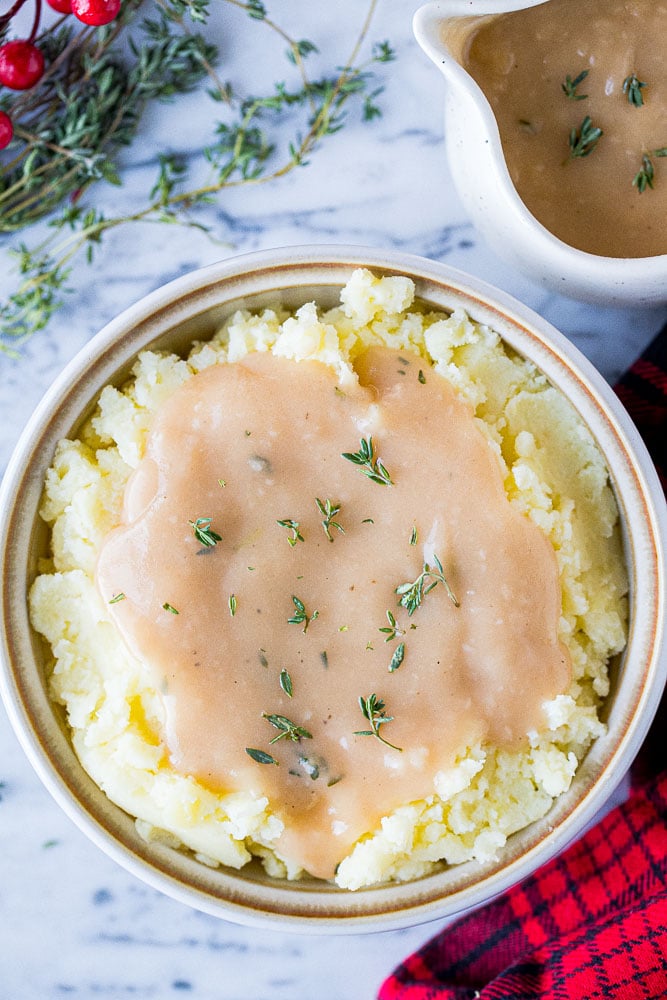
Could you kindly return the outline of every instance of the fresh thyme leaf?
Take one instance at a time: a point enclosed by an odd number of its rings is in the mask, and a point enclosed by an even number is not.
[[[654,168],[650,157],[647,153],[642,156],[642,166],[633,179],[632,185],[635,186],[640,194],[644,192],[647,187],[653,188],[654,172]]]
[[[167,602],[162,605],[162,608],[172,614],[177,615],[180,613],[174,606]]]
[[[561,84],[562,91],[568,99],[579,101],[587,98],[588,95],[576,93],[577,88],[586,78],[589,74],[589,70],[582,70],[574,79],[567,75],[564,83]]]
[[[635,107],[639,107],[643,106],[644,102],[642,91],[647,85],[645,81],[640,81],[634,72],[624,79],[622,86],[623,93],[627,96],[628,102]]]
[[[125,593],[121,592],[109,600],[108,604],[115,604],[126,599]]]
[[[341,453],[343,458],[360,467],[362,472],[373,482],[383,485],[394,485],[388,473],[381,460],[375,457],[373,440],[371,435],[371,437],[360,439],[360,448],[358,452],[352,453]]]
[[[395,52],[389,42],[386,40],[380,43],[376,43],[373,47],[373,55],[374,61],[382,63],[393,61],[396,57]]]
[[[246,747],[245,752],[254,760],[258,763],[265,764],[273,764],[278,765],[279,762],[270,754],[259,749]]]
[[[246,0],[245,6],[248,14],[251,18],[260,19],[260,20],[265,18],[267,13],[266,8],[262,0]]]
[[[396,648],[389,664],[388,670],[392,673],[396,671],[401,665],[404,659],[405,653],[405,643],[401,642]]]
[[[413,526],[410,538],[410,545],[413,546],[417,545],[418,535],[416,526]]]
[[[395,617],[391,611],[387,609],[386,614],[388,625],[389,626],[381,627],[378,630],[382,633],[386,634],[385,643],[393,640],[404,633],[397,625]]]
[[[324,501],[317,497],[315,501],[319,511],[323,518],[321,523],[325,533],[330,542],[335,541],[331,532],[331,528],[336,528],[341,534],[346,532],[339,522],[332,519],[339,514],[341,508],[341,504],[334,504],[329,498]]]
[[[667,147],[658,148],[653,150],[653,154],[657,157],[667,157]]]
[[[304,538],[299,529],[300,527],[300,523],[292,519],[283,519],[276,522],[281,526],[291,530],[292,534],[287,540],[291,547],[294,547],[298,541],[304,542]]]
[[[289,698],[293,698],[293,685],[291,677],[289,673],[286,669],[282,669],[280,675],[279,680],[280,686],[285,693]]]
[[[222,539],[221,535],[214,531],[211,527],[212,517],[200,517],[188,522],[193,528],[194,534],[197,540],[205,547],[213,547]]]
[[[293,624],[304,624],[303,633],[305,633],[310,623],[319,617],[319,611],[315,610],[311,616],[307,614],[303,600],[292,594],[292,599],[295,609],[294,615],[288,619],[288,623]]]
[[[320,52],[318,47],[312,42],[307,39],[302,39],[292,42],[286,54],[290,62],[297,65],[299,60],[305,58],[311,54]]]
[[[230,614],[233,618],[235,616],[237,608],[237,600],[236,595],[232,593],[229,597],[228,603]]]
[[[355,731],[354,735],[374,736],[387,746],[400,752],[402,748],[398,747],[384,739],[379,730],[381,725],[394,721],[394,717],[386,715],[384,701],[378,698],[376,694],[372,694],[367,697],[360,696],[358,700],[360,708],[364,717],[370,722],[371,730]]]
[[[328,670],[328,655],[326,651],[322,651],[320,654],[320,659],[324,668]]]
[[[274,744],[282,739],[287,739],[293,742],[300,742],[301,738],[312,739],[312,735],[308,730],[295,724],[290,720],[284,716],[277,714],[271,714],[263,713],[263,717],[275,728],[279,730],[279,735],[273,738],[269,741],[270,745]]]
[[[599,140],[604,134],[601,128],[593,126],[590,116],[586,116],[583,120],[579,129],[573,127],[570,132],[569,138],[570,158],[582,158],[588,156],[595,148]]]
[[[442,565],[438,557],[434,555],[435,567],[431,567],[428,563],[424,562],[422,571],[412,583],[406,583],[399,586],[394,590],[399,597],[399,605],[405,607],[410,616],[420,606],[425,596],[440,583],[444,586],[448,597],[456,608],[460,605],[445,576]],[[432,582],[427,583],[428,579]]]
[[[420,384],[425,384],[426,382],[426,378],[424,373],[422,369],[419,369],[418,374],[418,380]]]

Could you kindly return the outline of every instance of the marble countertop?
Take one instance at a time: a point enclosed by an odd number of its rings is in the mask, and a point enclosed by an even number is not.
[[[65,364],[105,322],[138,298],[186,271],[238,252],[303,243],[361,244],[378,248],[396,248],[447,262],[489,281],[527,303],[572,339],[611,382],[633,360],[667,318],[667,310],[608,310],[576,303],[546,292],[515,272],[479,241],[452,188],[444,154],[441,77],[412,40],[411,21],[415,0],[379,0],[369,38],[392,41],[398,59],[380,68],[382,118],[365,124],[351,105],[345,128],[312,155],[310,164],[269,185],[229,190],[202,214],[216,239],[196,230],[152,225],[120,228],[108,236],[91,266],[77,263],[66,307],[13,358],[0,354],[0,472],[37,401]],[[372,936],[318,937],[247,929],[201,914],[146,888],[90,844],[53,802],[32,771],[0,709],[0,995],[7,1000],[47,1000],[60,997],[155,998],[189,995],[205,1000],[371,1000],[394,965],[439,929],[437,924]],[[149,111],[138,140],[122,157],[123,188],[96,187],[96,204],[107,212],[139,208],[154,178],[159,149],[187,151],[206,141],[211,118],[211,101],[199,94]],[[222,51],[221,75],[246,88],[252,62],[251,85],[257,92],[290,71],[279,52],[265,51],[262,27],[220,2],[208,28]],[[315,5],[305,0],[273,0],[268,9],[287,28],[318,43],[323,70],[344,62],[365,12],[365,4],[350,0]],[[3,239],[0,294],[7,295],[15,283],[8,251],[15,241]],[[28,237],[35,243],[42,230],[37,227]]]

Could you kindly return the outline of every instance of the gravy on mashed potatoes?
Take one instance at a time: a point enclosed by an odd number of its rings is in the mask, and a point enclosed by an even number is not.
[[[292,878],[313,874],[348,888],[423,875],[437,863],[492,858],[510,833],[541,816],[569,782],[591,739],[603,731],[596,709],[607,690],[606,660],[624,644],[624,576],[614,501],[600,454],[570,406],[530,364],[506,349],[496,334],[459,313],[449,316],[412,306],[413,282],[359,270],[342,292],[341,305],[321,317],[312,303],[292,315],[236,313],[210,343],[195,345],[187,361],[146,351],[138,360],[133,382],[119,391],[109,386],[79,440],[62,442],[47,480],[43,516],[52,525],[53,557],[31,589],[32,620],[54,648],[51,694],[66,707],[75,748],[86,769],[111,799],[136,817],[141,833],[192,849],[205,863],[240,866],[257,854],[271,874]]]

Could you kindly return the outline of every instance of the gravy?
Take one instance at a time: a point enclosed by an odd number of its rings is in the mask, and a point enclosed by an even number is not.
[[[533,215],[552,233],[575,248],[611,257],[643,257],[667,253],[667,158],[658,157],[654,150],[667,148],[667,75],[665,71],[665,45],[667,41],[667,4],[662,0],[551,0],[537,7],[490,17],[473,28],[463,55],[464,66],[484,92],[495,112],[508,169],[519,195]],[[585,157],[570,156],[569,137],[572,127],[579,131],[586,116],[604,133]],[[634,73],[646,86],[640,89],[643,106],[632,106],[623,90],[623,82]],[[643,154],[649,155],[654,184],[640,193],[632,181],[643,168]],[[573,80],[586,69],[589,73],[574,91],[582,100],[568,98],[561,87],[568,76]]]
[[[180,387],[157,414],[144,458],[127,487],[123,523],[107,537],[98,560],[98,586],[111,612],[130,649],[144,661],[165,701],[165,741],[172,766],[217,790],[243,790],[268,798],[286,827],[275,849],[314,875],[329,879],[354,842],[394,808],[434,793],[434,776],[478,740],[511,747],[544,725],[541,705],[569,686],[571,661],[557,638],[561,599],[555,553],[540,530],[507,501],[499,461],[464,400],[420,358],[372,347],[355,362],[360,385],[341,391],[331,370],[315,361],[295,363],[264,353],[204,370]],[[346,457],[370,436],[392,485],[375,482]],[[450,588],[429,574],[411,615],[395,591],[435,566],[438,558]],[[358,701],[375,693],[393,720],[379,724],[377,739]],[[339,508],[325,532],[316,499]],[[282,717],[299,728],[290,734],[275,727],[267,716]],[[209,545],[194,537],[198,518],[209,533]],[[405,644],[403,661],[389,669],[400,643]],[[389,610],[400,632],[393,637],[379,629],[390,628]],[[258,761],[256,750],[278,763]]]

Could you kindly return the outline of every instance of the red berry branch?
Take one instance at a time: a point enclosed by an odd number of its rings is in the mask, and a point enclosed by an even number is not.
[[[31,33],[27,39],[13,39],[0,46],[0,83],[11,90],[20,91],[29,90],[39,82],[44,73],[45,63],[44,54],[36,42],[41,20],[41,0],[34,0],[35,10]],[[61,14],[73,14],[78,20],[87,25],[100,26],[110,23],[120,12],[121,0],[47,0],[48,5]],[[14,131],[10,116],[5,112],[0,112],[0,149],[6,147],[12,139]],[[16,0],[10,10],[0,18],[0,28],[7,26],[28,0]]]

